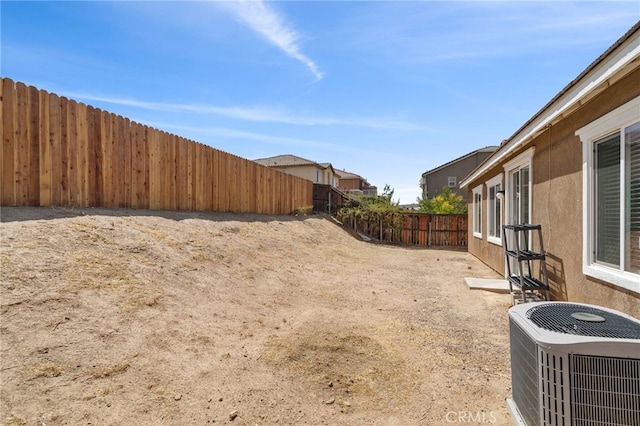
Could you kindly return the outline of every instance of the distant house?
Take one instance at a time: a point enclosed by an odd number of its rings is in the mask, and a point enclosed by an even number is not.
[[[348,172],[344,170],[335,170],[338,177],[338,184],[337,186],[341,191],[349,193],[361,193],[367,196],[377,196],[377,187],[372,185],[364,178],[354,173]]]
[[[493,153],[498,149],[498,146],[490,146],[476,150],[422,174],[420,184],[423,198],[432,198],[440,193],[444,187],[451,187],[453,192],[457,192],[460,180],[466,176]]]
[[[268,167],[274,168],[282,172],[290,174],[310,180],[314,183],[329,185],[336,188],[338,183],[338,178],[334,169],[330,163],[318,163],[298,156],[287,154],[253,160],[258,163]]]
[[[541,225],[552,299],[572,301],[606,306],[640,318],[640,22],[590,65],[513,134],[492,156],[463,179],[460,186],[469,190],[469,252],[500,273],[505,271],[502,225],[528,223]]]

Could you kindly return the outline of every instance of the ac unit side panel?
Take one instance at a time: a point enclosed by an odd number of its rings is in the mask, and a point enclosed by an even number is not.
[[[540,402],[538,360],[538,348],[534,340],[532,340],[516,321],[510,320],[510,347],[512,379],[512,399],[525,423],[532,426],[540,424]]]

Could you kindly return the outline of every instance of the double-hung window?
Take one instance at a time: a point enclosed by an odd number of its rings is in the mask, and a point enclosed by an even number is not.
[[[488,241],[495,244],[502,245],[502,201],[503,197],[501,195],[503,194],[502,187],[503,174],[500,174],[486,182],[487,190],[487,237]]]
[[[640,293],[640,96],[577,131],[583,145],[583,270],[585,274]]]
[[[482,186],[479,186],[473,189],[473,235],[478,238],[482,238]]]

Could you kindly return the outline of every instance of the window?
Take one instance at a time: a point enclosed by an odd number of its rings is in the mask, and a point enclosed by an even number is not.
[[[535,148],[531,148],[517,157],[505,164],[504,169],[507,177],[506,183],[506,201],[505,222],[508,224],[523,224],[532,222],[531,215],[531,206],[532,168],[531,164]]]
[[[482,238],[482,186],[479,186],[473,189],[473,235],[478,238]]]
[[[532,223],[532,219],[531,211],[532,205],[531,201],[532,175],[532,161],[535,151],[535,147],[531,147],[504,165],[505,177],[505,209],[504,220],[506,224],[521,224]],[[508,237],[512,239],[507,243],[514,248],[518,242],[512,232]],[[517,267],[515,258],[509,257],[508,261],[512,263],[510,267],[512,271]],[[525,246],[526,239],[520,239],[521,249],[526,249],[531,248]]]
[[[457,184],[457,179],[454,175],[453,177],[448,177],[448,186],[451,187],[455,187]]]
[[[583,145],[583,269],[585,274],[640,293],[640,96],[577,131]]]
[[[486,182],[487,190],[487,225],[488,241],[495,244],[502,245],[502,193],[502,183],[503,175],[501,174]]]

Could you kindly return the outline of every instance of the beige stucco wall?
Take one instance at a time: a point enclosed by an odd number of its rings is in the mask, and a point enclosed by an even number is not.
[[[305,165],[301,166],[290,166],[279,168],[280,171],[296,176],[310,180],[314,183],[318,183],[322,184],[333,185],[334,181],[334,174],[328,169],[321,170],[317,167],[313,165]],[[319,172],[319,180],[318,177],[318,170]]]
[[[541,224],[547,257],[547,270],[554,300],[566,300],[609,307],[640,318],[640,294],[632,292],[586,276],[582,272],[582,226],[583,222],[582,189],[582,144],[575,131],[621,105],[640,95],[640,68],[637,69],[596,96],[579,109],[545,131],[511,157],[512,158],[533,146],[535,150],[532,162],[532,215],[531,222]],[[485,231],[482,241],[474,237],[470,228],[469,243],[469,252],[500,273],[504,273],[504,260],[502,248],[488,242]],[[470,190],[504,170],[502,162],[468,186]],[[483,215],[486,213],[486,186],[483,192]],[[468,200],[472,203],[472,194]]]
[[[487,214],[488,210],[487,199],[488,195],[486,186],[484,182],[490,180],[503,171],[502,167],[493,170],[490,174],[486,174],[482,181],[478,180],[470,186],[470,190],[482,184],[483,197],[482,206],[482,222],[483,234],[481,239],[473,235],[473,213],[472,209],[473,201],[473,195],[471,191],[469,197],[469,226],[468,247],[469,251],[489,266],[501,274],[505,272],[505,265],[504,250],[503,246],[487,241]]]

